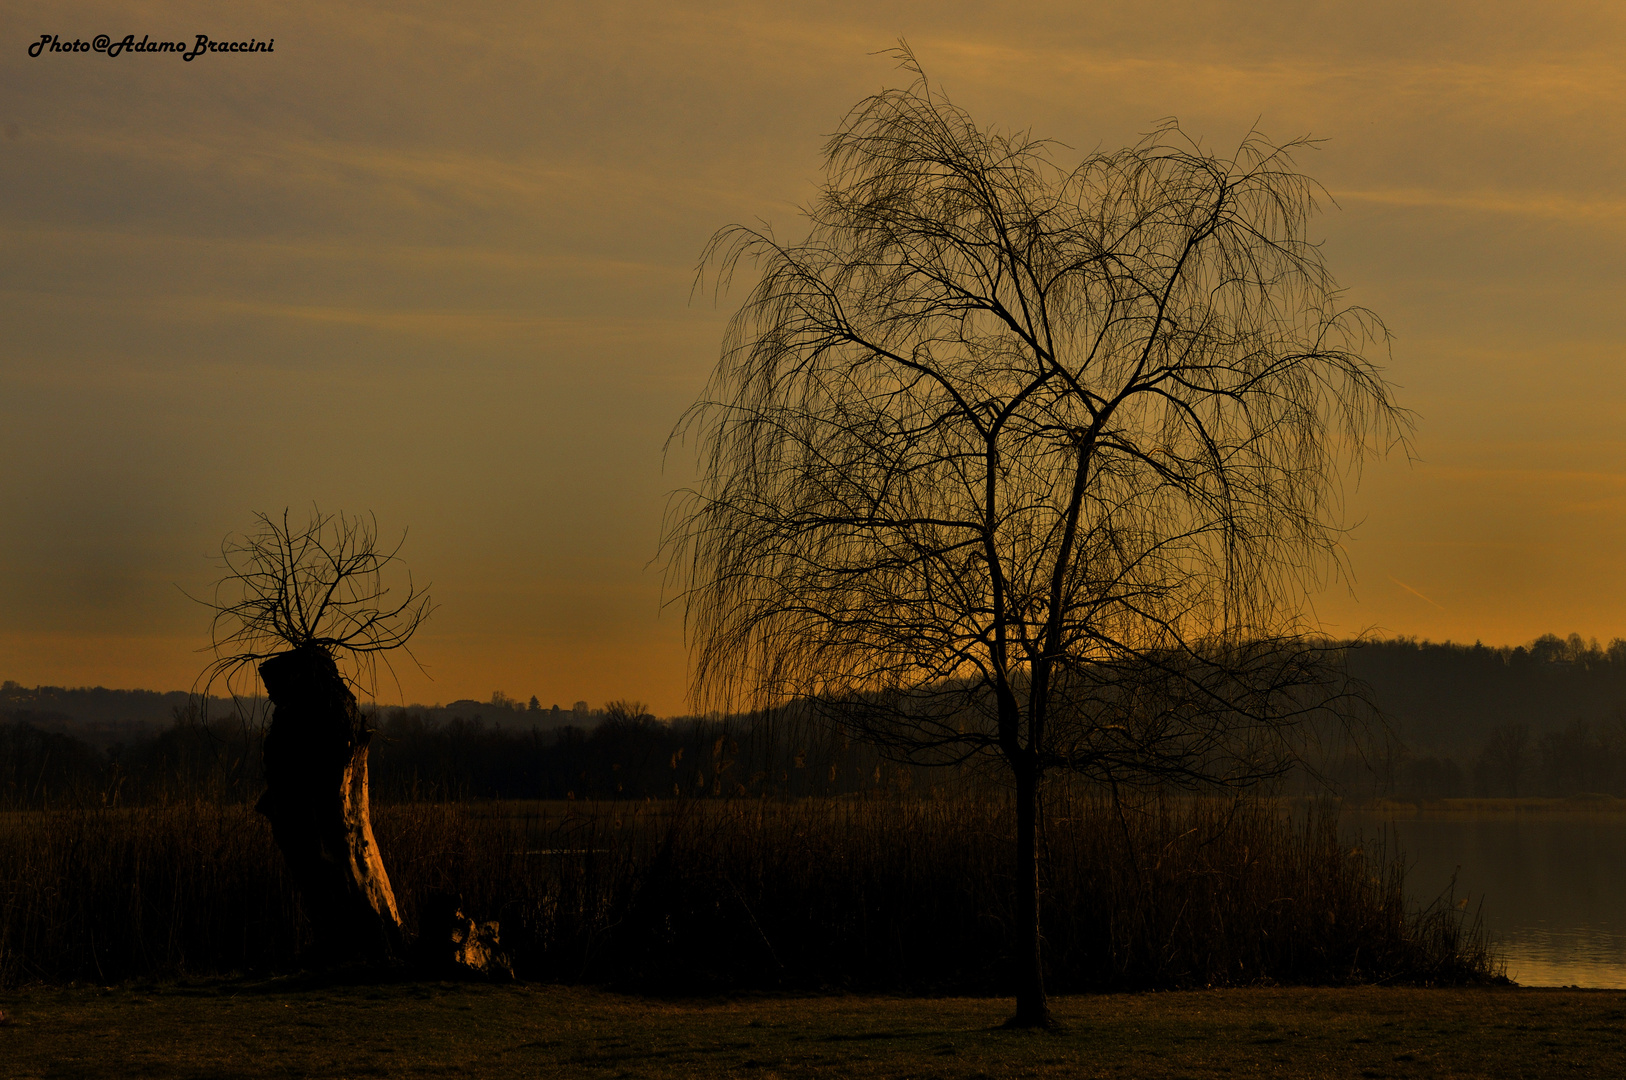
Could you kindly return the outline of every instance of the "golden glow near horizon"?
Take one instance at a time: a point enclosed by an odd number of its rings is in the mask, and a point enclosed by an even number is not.
[[[1013,15],[973,4],[753,5],[110,4],[21,2],[0,27],[0,598],[0,677],[31,683],[184,688],[201,666],[208,617],[176,589],[205,590],[220,537],[281,506],[375,511],[384,532],[410,526],[405,556],[442,606],[416,645],[433,681],[402,665],[402,696],[427,703],[504,692],[550,704],[636,697],[669,714],[685,704],[680,612],[664,611],[654,554],[665,494],[687,475],[681,450],[662,467],[662,442],[709,372],[731,300],[689,299],[696,255],[717,226],[762,218],[790,236],[817,180],[821,140],[860,97],[904,78],[879,51],[905,36],[941,87],[983,123],[1026,128],[1084,150],[1123,145],[1169,114],[1215,149],[1231,148],[1253,124],[1281,139],[1308,133],[1328,140],[1300,162],[1338,200],[1318,225],[1349,300],[1378,311],[1396,334],[1390,373],[1419,417],[1416,461],[1371,465],[1347,502],[1354,583],[1335,583],[1316,603],[1327,628],[1516,644],[1548,631],[1626,637],[1626,440],[1626,305],[1620,301],[1626,250],[1626,150],[1614,136],[1626,111],[1626,27],[1600,4],[1256,4],[1034,4]],[[275,52],[199,56],[26,53],[41,34],[275,39]]]

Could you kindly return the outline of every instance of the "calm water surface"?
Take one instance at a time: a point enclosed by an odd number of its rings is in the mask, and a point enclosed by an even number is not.
[[[1626,988],[1626,815],[1559,812],[1528,812],[1480,816],[1428,815],[1411,816],[1354,815],[1351,824],[1370,836],[1386,834],[1389,845],[1397,842],[1409,861],[1408,892],[1424,902],[1446,891],[1455,875],[1456,898],[1483,904],[1484,921],[1490,936],[1508,962],[1508,976],[1523,985]]]

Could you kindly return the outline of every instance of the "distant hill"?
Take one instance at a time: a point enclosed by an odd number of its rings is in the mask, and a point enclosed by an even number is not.
[[[93,687],[24,686],[9,679],[0,685],[0,721],[25,722],[43,730],[69,734],[100,749],[149,738],[187,716],[194,700],[187,691],[123,690]],[[484,702],[464,698],[447,704],[405,706],[405,711],[432,726],[475,720],[498,727],[548,730],[569,726],[590,728],[602,720],[604,713],[577,702],[579,709],[545,708],[533,697],[529,705],[499,692]],[[210,717],[231,715],[234,703],[229,698],[209,697]],[[251,709],[263,705],[262,698],[244,699]],[[384,715],[402,711],[400,707],[378,706]]]
[[[168,722],[176,708],[185,710],[190,696],[184,691],[159,692],[144,690],[117,690],[100,687],[69,688],[52,686],[25,687],[8,679],[0,687],[0,710],[10,711],[20,709],[61,714],[83,723],[144,720]]]
[[[1380,789],[1397,795],[1427,798],[1474,794],[1496,796],[1598,792],[1626,795],[1626,640],[1607,645],[1548,635],[1518,648],[1394,639],[1351,646],[1345,653],[1348,672],[1365,683],[1398,743],[1397,752],[1374,774],[1367,763],[1356,764]],[[446,704],[377,707],[381,764],[388,773],[390,759],[424,777],[478,747],[494,777],[525,747],[561,747],[600,727],[607,714],[579,702],[570,710],[495,693],[489,701],[463,699]],[[103,753],[159,739],[183,737],[176,721],[196,724],[187,693],[97,688],[25,687],[9,680],[0,686],[0,723],[21,723],[43,732],[68,735]],[[232,703],[213,697],[207,713],[216,720],[229,716]],[[490,790],[517,790],[506,781]]]
[[[1626,712],[1626,642],[1618,639],[1606,647],[1579,638],[1548,635],[1521,647],[1498,647],[1441,643],[1401,638],[1364,643],[1347,651],[1348,671],[1371,687],[1374,699],[1400,737],[1414,753],[1470,755],[1492,731],[1511,724],[1524,724],[1541,731],[1583,720],[1597,723]],[[50,723],[109,730],[125,725],[167,726],[190,706],[187,692],[43,686],[28,688],[9,680],[0,685],[0,714],[17,720],[24,711]],[[590,729],[603,717],[602,709],[545,707],[534,698],[528,704],[498,692],[486,701],[463,699],[444,704],[405,706],[406,711],[432,725],[479,719],[491,726],[551,729],[569,725]],[[210,715],[229,713],[230,701],[210,698]],[[379,711],[392,715],[399,707],[383,705]]]
[[[28,723],[42,730],[69,734],[101,750],[119,743],[128,743],[148,738],[172,724],[186,710],[190,695],[185,691],[160,692],[141,690],[115,690],[104,688],[25,687],[9,679],[0,685],[0,720]]]

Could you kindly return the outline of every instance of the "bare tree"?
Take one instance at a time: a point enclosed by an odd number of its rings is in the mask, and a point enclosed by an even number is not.
[[[702,258],[722,290],[744,262],[761,276],[730,324],[713,379],[672,435],[697,442],[701,480],[671,503],[663,539],[669,580],[685,607],[697,707],[775,706],[801,698],[906,760],[948,762],[989,754],[1004,762],[1016,791],[1022,940],[1015,1025],[1049,1024],[1042,974],[1037,833],[1046,772],[1069,768],[1112,782],[1251,783],[1283,772],[1307,723],[1340,696],[1303,614],[1307,590],[1339,570],[1340,488],[1354,463],[1405,438],[1408,422],[1367,351],[1386,347],[1387,331],[1370,311],[1345,306],[1316,246],[1304,236],[1320,189],[1293,166],[1304,140],[1277,146],[1253,132],[1230,159],[1204,152],[1170,120],[1136,146],[1059,165],[1054,143],[980,128],[929,84],[907,49],[898,52],[914,83],[861,101],[825,147],[827,178],[800,243],[737,225],[716,233]]]
[[[401,545],[381,548],[374,517],[322,513],[314,507],[305,525],[295,525],[286,510],[279,519],[258,513],[254,530],[224,540],[221,549],[223,575],[214,589],[212,643],[216,657],[201,681],[223,678],[230,687],[239,673],[256,667],[274,709],[262,750],[266,790],[255,807],[268,818],[313,926],[318,957],[328,961],[358,954],[374,961],[402,955],[401,927],[394,893],[371,829],[367,761],[371,735],[352,688],[375,689],[378,662],[398,648],[411,656],[407,643],[432,610],[429,596],[404,573],[404,582],[390,583]]]
[[[378,660],[393,674],[388,654],[398,648],[411,657],[408,642],[433,609],[428,593],[415,587],[408,571],[404,585],[392,589],[385,579],[406,537],[387,550],[380,546],[376,519],[371,515],[323,514],[314,506],[305,525],[296,528],[286,508],[279,520],[258,512],[251,532],[227,537],[221,544],[221,575],[207,604],[215,612],[211,627],[211,646],[217,659],[205,671],[205,680],[226,679],[256,663],[294,649],[313,648],[348,660],[352,668],[346,682],[368,694],[376,691]]]

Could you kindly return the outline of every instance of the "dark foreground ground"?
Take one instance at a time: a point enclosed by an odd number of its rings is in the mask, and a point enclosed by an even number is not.
[[[1515,989],[1268,989],[1071,997],[1054,1002],[1066,1029],[1052,1034],[997,1030],[1010,1003],[997,1000],[833,996],[669,1001],[558,987],[433,984],[348,985],[287,979],[264,982],[233,980],[113,988],[33,989],[0,994],[0,1076],[9,1077],[722,1077],[1254,1077],[1507,1077],[1626,1076],[1626,992]]]

